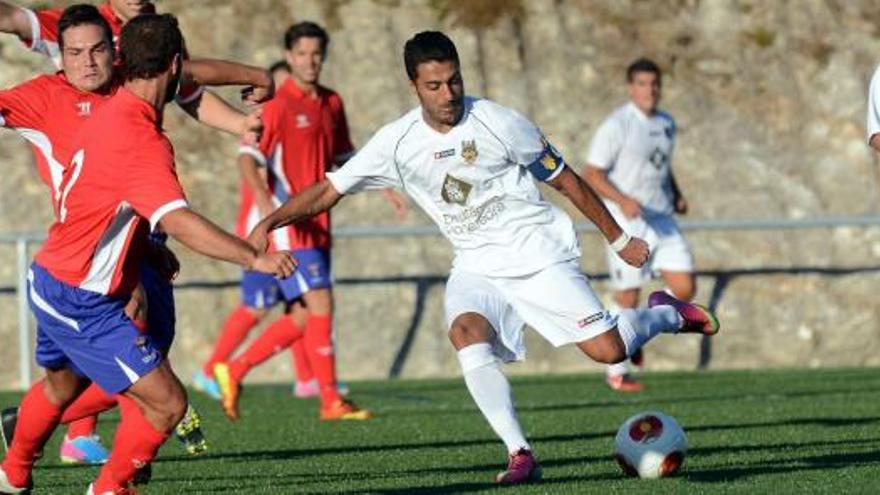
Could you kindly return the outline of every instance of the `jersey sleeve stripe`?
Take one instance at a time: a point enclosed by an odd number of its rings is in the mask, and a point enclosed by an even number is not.
[[[31,35],[27,48],[33,50],[34,50],[37,44],[42,41],[41,34],[41,29],[38,17],[34,11],[26,8],[21,8],[25,13],[30,25],[31,31]]]
[[[244,154],[252,156],[262,167],[267,167],[267,162],[266,157],[256,148],[252,146],[247,145],[243,145],[239,147],[239,155]]]
[[[150,218],[151,229],[155,230],[160,220],[167,214],[175,210],[183,208],[188,208],[188,204],[186,200],[178,199],[165,204],[157,209]]]

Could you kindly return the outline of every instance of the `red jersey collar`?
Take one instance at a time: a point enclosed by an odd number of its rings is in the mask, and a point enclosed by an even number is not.
[[[288,93],[297,98],[311,98],[312,96],[297,85],[293,78],[288,78],[281,86],[280,90]],[[317,99],[323,98],[325,96],[326,92],[325,88],[318,83],[316,95]]]

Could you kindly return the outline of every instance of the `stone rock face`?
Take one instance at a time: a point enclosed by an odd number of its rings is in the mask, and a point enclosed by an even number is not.
[[[344,96],[355,144],[362,144],[377,128],[415,106],[402,65],[402,45],[416,30],[445,29],[459,46],[467,91],[500,101],[533,118],[575,167],[581,167],[590,137],[603,117],[625,101],[624,68],[636,56],[652,57],[665,69],[663,106],[677,118],[680,135],[674,162],[679,183],[689,199],[693,218],[791,217],[876,214],[880,208],[877,160],[865,143],[864,120],[868,80],[880,57],[880,17],[870,1],[818,0],[768,2],[675,0],[594,2],[583,0],[465,0],[204,1],[164,0],[159,8],[178,14],[191,54],[267,65],[279,57],[282,31],[295,20],[312,19],[327,25],[333,38],[323,80]],[[875,296],[880,280],[880,229],[834,228],[808,231],[696,232],[689,234],[701,270],[699,300],[716,295],[724,329],[714,343],[712,367],[880,365],[880,304]],[[452,255],[445,241],[434,237],[338,239],[334,251],[339,369],[343,379],[457,375],[456,357],[444,334],[443,283]],[[192,122],[176,108],[168,111],[165,125],[176,147],[179,173],[195,208],[231,229],[237,212],[236,140]],[[237,305],[238,289],[191,286],[195,282],[236,280],[237,268],[205,260],[176,244],[183,266],[178,294],[178,338],[173,356],[178,371],[187,378],[206,357],[226,313]],[[0,232],[44,230],[52,218],[46,190],[38,181],[28,147],[12,132],[0,133]],[[0,388],[18,386],[14,249],[0,247],[0,351]],[[579,371],[599,368],[571,348],[554,350],[530,331],[530,360],[512,367],[514,373]],[[335,225],[399,225],[390,206],[376,193],[347,198],[334,213]],[[0,37],[0,87],[9,87],[51,67],[11,37]],[[696,362],[700,339],[665,337],[649,345],[647,366],[652,369],[692,368]],[[590,273],[605,273],[603,247],[594,234],[583,240],[583,268]],[[290,360],[287,353],[251,374],[253,380],[290,380]],[[403,224],[418,225],[429,222],[421,211],[413,211]],[[608,301],[608,289],[601,277],[593,286]],[[234,90],[218,91],[232,101]]]

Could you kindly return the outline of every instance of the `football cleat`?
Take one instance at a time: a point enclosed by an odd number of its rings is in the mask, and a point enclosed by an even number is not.
[[[25,493],[31,490],[31,486],[16,486],[11,483],[1,465],[0,468],[0,493],[5,494],[9,494],[11,495]]]
[[[496,476],[496,482],[500,484],[520,484],[539,481],[542,476],[542,471],[531,451],[523,448],[514,453],[509,455],[509,461],[507,470],[500,473]]]
[[[214,375],[221,392],[221,404],[225,414],[232,421],[236,421],[240,418],[238,404],[241,386],[239,382],[232,377],[228,363],[221,362],[214,365]]]
[[[81,436],[70,439],[65,435],[60,448],[60,459],[63,464],[76,464],[97,465],[106,464],[110,453],[102,444],[98,435]]]
[[[91,483],[87,490],[86,495],[138,495],[138,490],[131,488],[121,488],[113,491],[109,490],[101,492],[97,492],[94,487],[94,483]]]
[[[131,484],[136,488],[140,486],[144,486],[148,484],[151,480],[152,476],[152,463],[147,463],[136,472]]]
[[[191,404],[188,404],[185,416],[175,428],[175,435],[183,444],[190,455],[200,455],[208,450],[208,445],[201,428],[201,417]]]
[[[683,322],[682,326],[679,331],[681,333],[697,333],[705,335],[715,335],[720,329],[720,323],[715,315],[706,307],[693,303],[682,301],[674,297],[663,291],[656,291],[649,295],[648,302],[649,307],[653,307],[661,305],[668,305],[673,307],[681,315]]]
[[[198,370],[193,377],[193,388],[197,391],[203,393],[216,400],[222,400],[222,397],[219,386],[216,380],[208,376],[201,370]]]
[[[321,420],[366,420],[372,418],[372,414],[369,410],[362,409],[352,402],[348,400],[343,399],[333,402],[329,407],[321,407],[319,416]]]
[[[15,428],[17,423],[18,411],[18,407],[12,407],[0,411],[0,437],[2,440],[6,452],[8,452],[13,438]]]
[[[629,374],[606,375],[606,383],[608,387],[615,391],[636,393],[644,390],[643,384],[636,380]]]

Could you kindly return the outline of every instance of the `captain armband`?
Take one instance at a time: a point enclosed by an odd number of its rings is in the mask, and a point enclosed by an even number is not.
[[[558,176],[566,165],[561,155],[543,136],[541,140],[544,146],[542,151],[539,155],[527,168],[532,175],[540,181],[545,182],[551,181]]]

